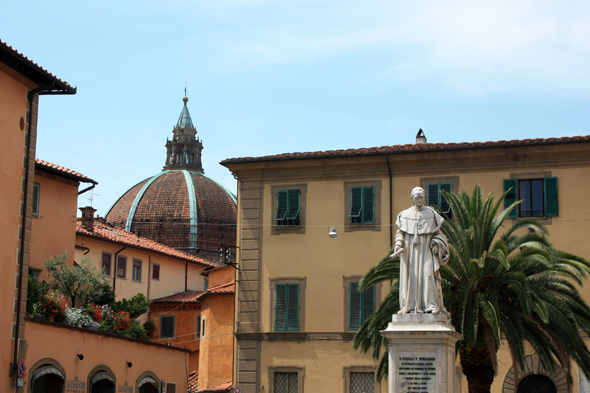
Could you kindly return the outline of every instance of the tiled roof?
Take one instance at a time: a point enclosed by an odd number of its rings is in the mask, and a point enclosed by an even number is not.
[[[208,295],[217,294],[228,294],[235,293],[235,282],[230,282],[232,283],[223,284],[210,288],[205,291],[191,290],[153,300],[152,303],[190,303],[199,302],[203,298]]]
[[[198,373],[199,372],[195,371],[191,373],[189,373],[188,384],[188,393],[196,393],[198,390]]]
[[[53,172],[59,175],[76,180],[82,182],[90,183],[94,184],[98,184],[98,182],[70,169],[51,163],[47,161],[37,158],[35,159],[36,167],[49,172]]]
[[[399,154],[423,152],[490,148],[539,145],[544,145],[568,143],[590,142],[590,135],[581,136],[554,138],[540,138],[534,139],[506,140],[482,142],[442,143],[408,144],[355,149],[324,151],[288,153],[258,157],[248,157],[234,158],[223,160],[221,164],[226,164],[246,162],[271,161],[320,158],[339,157],[362,156],[393,154]]]
[[[169,170],[156,175],[137,184],[128,190],[112,207],[105,217],[114,226],[124,228],[174,248],[194,248],[206,250],[220,250],[224,245],[232,247],[236,245],[236,233],[237,211],[232,195],[214,181],[200,173],[183,170]],[[130,214],[133,214],[129,226],[128,219]],[[191,201],[194,201],[192,208],[191,216]],[[190,190],[188,184],[192,184]]]
[[[3,63],[39,86],[46,86],[51,85],[51,87],[47,87],[44,91],[60,92],[72,94],[75,94],[76,88],[64,81],[60,79],[7,44],[0,40],[0,63]]]
[[[124,230],[119,228],[113,228],[94,220],[93,233],[82,227],[81,219],[79,218],[76,224],[76,230],[77,234],[124,245],[140,249],[151,251],[159,254],[177,258],[181,260],[206,266],[215,267],[219,266],[203,259],[183,252],[146,238]]]

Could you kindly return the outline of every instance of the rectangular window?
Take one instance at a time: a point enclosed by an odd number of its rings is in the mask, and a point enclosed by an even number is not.
[[[275,289],[275,326],[274,330],[280,332],[294,332],[299,331],[299,284],[276,284]]]
[[[133,263],[132,280],[136,282],[141,282],[142,274],[142,261],[134,258]]]
[[[427,186],[426,194],[427,199],[426,204],[429,206],[436,206],[440,208],[442,212],[450,216],[451,214],[451,210],[450,206],[440,191],[445,191],[449,193],[453,192],[452,183],[428,183]]]
[[[351,224],[371,224],[375,223],[375,188],[371,186],[369,187],[351,187],[350,201],[351,199],[349,216]]]
[[[351,282],[349,292],[350,296],[349,305],[349,313],[350,317],[349,328],[350,331],[357,331],[365,320],[375,311],[375,287],[372,287],[365,291],[357,292],[358,282]]]
[[[202,318],[202,326],[201,333],[202,337],[205,337],[206,331],[206,320],[204,315]]]
[[[200,337],[201,333],[201,317],[200,315],[196,315],[195,332],[195,337],[198,338]]]
[[[557,194],[558,186],[558,181],[557,177],[543,177],[545,178],[517,179],[513,178],[504,180],[504,192],[508,191],[504,201],[505,209],[518,200],[523,201],[507,216],[512,218],[521,217],[549,217],[558,216],[558,198]]]
[[[35,183],[33,189],[32,215],[34,216],[38,216],[39,214],[39,205],[40,189],[40,185],[37,183]]]
[[[110,277],[111,275],[111,261],[112,255],[109,253],[102,253],[101,270],[102,273],[106,276]]]
[[[350,393],[375,393],[375,376],[373,372],[350,372],[349,376],[350,380],[349,382],[350,386]]]
[[[298,188],[294,190],[281,190],[277,192],[276,212],[274,218],[276,225],[283,226],[299,226],[301,222],[300,218],[301,200],[301,192]]]
[[[173,315],[160,315],[160,338],[175,338],[175,323],[176,317]]]
[[[126,278],[126,266],[127,258],[124,256],[118,256],[117,267],[117,277],[120,278]]]
[[[176,384],[174,383],[167,383],[166,388],[166,393],[176,393]]]
[[[154,263],[152,267],[152,279],[157,280],[161,279],[160,278],[160,265]]]
[[[297,372],[274,372],[274,393],[298,393],[298,381],[299,377]]]
[[[208,278],[206,275],[204,278],[204,290],[207,290],[209,286],[208,283]]]

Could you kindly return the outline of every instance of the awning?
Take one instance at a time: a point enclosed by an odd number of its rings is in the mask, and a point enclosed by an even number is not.
[[[36,379],[48,374],[53,374],[58,376],[63,380],[65,380],[65,377],[63,373],[57,368],[51,365],[45,365],[36,369],[32,376],[31,383],[33,385]]]
[[[155,379],[153,377],[147,376],[143,378],[140,381],[137,386],[139,388],[145,384],[149,383],[150,384],[154,386],[155,388],[159,388],[159,386]]]
[[[103,380],[107,380],[113,383],[113,385],[115,384],[115,380],[109,373],[105,371],[102,371],[97,373],[91,378],[90,383],[91,385],[99,381]]]

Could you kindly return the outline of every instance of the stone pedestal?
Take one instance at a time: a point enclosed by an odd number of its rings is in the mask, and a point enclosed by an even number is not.
[[[456,332],[448,314],[441,313],[436,315],[430,314],[409,314],[393,315],[392,321],[381,334],[389,340],[389,393],[455,393],[455,343],[462,338],[462,335]]]

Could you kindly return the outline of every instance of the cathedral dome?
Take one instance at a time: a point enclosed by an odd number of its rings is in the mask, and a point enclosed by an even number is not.
[[[196,137],[196,130],[189,115],[185,96],[183,109],[177,125],[173,129],[174,138],[166,143],[167,153],[166,164],[163,171],[134,185],[118,199],[105,215],[109,223],[174,248],[195,254],[207,254],[224,249],[234,253],[236,242],[236,200],[234,195],[215,181],[204,175],[201,163],[202,144]]]

